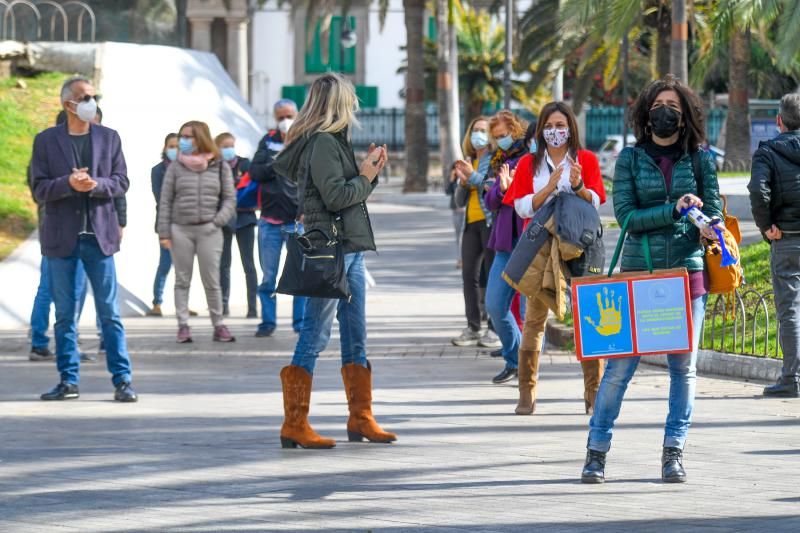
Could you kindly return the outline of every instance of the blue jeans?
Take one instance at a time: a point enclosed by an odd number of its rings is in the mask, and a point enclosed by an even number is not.
[[[48,264],[52,295],[56,310],[55,329],[57,365],[62,381],[67,383],[78,384],[79,378],[80,355],[77,346],[77,325],[75,312],[78,296],[75,289],[80,266],[82,265],[92,286],[97,311],[102,327],[102,335],[107,355],[107,366],[115,386],[123,382],[131,382],[131,365],[127,350],[125,334],[119,314],[117,299],[117,285],[115,267],[113,256],[104,256],[94,235],[80,235],[74,251],[70,256],[62,258],[48,257]]]
[[[163,302],[163,294],[167,277],[172,265],[172,260],[170,250],[159,246],[160,252],[159,263],[157,268],[153,288],[153,305],[161,305]]]
[[[31,349],[43,349],[49,346],[49,339],[48,335],[50,311],[53,300],[50,287],[50,280],[48,264],[48,258],[42,255],[40,269],[40,281],[34,301],[30,320],[31,326]],[[86,277],[82,264],[79,264],[76,276],[76,323],[80,318],[88,289]]]
[[[487,284],[485,305],[495,330],[502,344],[502,353],[506,363],[506,368],[516,369],[518,365],[518,352],[521,340],[521,332],[516,320],[511,311],[511,304],[516,291],[503,279],[502,275],[511,255],[509,252],[496,252],[489,274]]]
[[[342,366],[354,363],[367,367],[366,346],[367,331],[365,310],[366,288],[365,270],[363,253],[345,254],[345,268],[352,297],[350,301],[333,299],[309,298],[307,305],[300,335],[291,364],[302,367],[312,375],[319,354],[326,348],[330,340],[334,313],[339,323]]]
[[[296,232],[303,233],[303,225],[294,223],[274,224],[259,218],[258,225],[258,245],[259,259],[263,276],[262,283],[257,287],[262,310],[262,321],[257,328],[261,331],[270,331],[275,329],[277,325],[277,310],[275,293],[281,253],[282,248],[288,238]],[[296,333],[301,331],[306,307],[307,297],[293,297],[293,328]]]
[[[696,367],[697,353],[701,336],[707,296],[703,296],[692,300],[693,340],[693,349],[691,353],[683,354],[669,354],[667,358],[670,377],[669,408],[665,428],[663,446],[683,449],[691,422],[696,386]],[[610,448],[614,423],[618,416],[626,389],[640,361],[640,357],[608,359],[595,403],[595,410],[590,422],[588,448],[596,451],[607,452]]]

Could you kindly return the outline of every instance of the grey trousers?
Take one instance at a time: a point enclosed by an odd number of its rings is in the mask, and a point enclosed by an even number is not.
[[[172,224],[171,229],[171,251],[175,274],[175,285],[174,289],[176,310],[179,325],[188,324],[189,315],[188,302],[195,255],[198,260],[201,279],[205,290],[207,303],[212,323],[215,327],[222,324],[222,295],[220,283],[220,263],[223,246],[223,231],[212,223],[198,225],[184,225]]]
[[[771,243],[771,262],[772,280],[778,321],[780,329],[779,340],[783,356],[782,382],[797,382],[800,378],[800,235],[788,235],[784,233],[783,237]]]

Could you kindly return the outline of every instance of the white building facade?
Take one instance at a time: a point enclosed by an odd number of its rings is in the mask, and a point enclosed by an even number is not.
[[[348,26],[357,36],[356,46],[342,50],[340,39],[343,28],[341,17],[333,17],[327,51],[320,45],[318,32],[306,32],[307,12],[298,8],[293,18],[288,7],[279,8],[276,1],[270,1],[253,13],[251,40],[250,102],[259,118],[269,127],[273,126],[272,105],[281,98],[288,97],[301,103],[305,89],[317,76],[326,71],[336,71],[345,73],[355,84],[363,106],[369,108],[397,108],[405,105],[400,93],[404,86],[404,76],[397,73],[406,55],[401,48],[407,42],[402,0],[390,0],[384,27],[381,31],[377,2],[369,0],[353,0],[347,22]]]

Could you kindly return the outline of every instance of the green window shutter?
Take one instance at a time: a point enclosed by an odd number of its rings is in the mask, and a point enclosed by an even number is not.
[[[303,106],[305,100],[306,94],[306,86],[302,85],[295,85],[291,86],[282,86],[282,98],[286,98],[294,101],[299,109]]]
[[[357,96],[359,100],[359,104],[362,109],[378,108],[378,87],[374,86],[363,86],[359,85],[355,87]]]
[[[323,62],[322,51],[320,43],[320,22],[318,22],[310,43],[306,39],[305,42],[306,47],[305,60],[305,72],[308,74],[323,73],[328,70],[327,65]],[[308,21],[306,21],[306,31],[308,31]]]
[[[431,16],[428,19],[428,38],[436,43],[437,40],[437,26],[435,17]]]
[[[356,47],[344,49],[344,61],[342,65],[342,48],[341,44],[342,22],[342,17],[334,16],[331,20],[329,35],[328,58],[323,58],[320,36],[321,20],[317,24],[311,42],[306,41],[305,70],[306,74],[318,74],[333,71],[354,74],[356,70]],[[356,31],[356,18],[351,16],[349,20],[350,29]]]

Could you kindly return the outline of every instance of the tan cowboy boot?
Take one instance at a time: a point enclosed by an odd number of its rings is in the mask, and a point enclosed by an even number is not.
[[[280,432],[282,448],[295,448],[299,446],[303,448],[332,448],[336,445],[333,439],[323,438],[312,429],[307,418],[309,410],[312,381],[312,376],[303,368],[290,364],[282,369],[280,375],[282,383],[285,418]]]
[[[348,440],[354,442],[362,442],[365,438],[371,442],[384,443],[390,443],[397,440],[397,435],[382,430],[373,417],[371,408],[372,398],[371,367],[366,368],[358,364],[349,364],[342,367],[342,375],[348,402],[350,414],[347,425]]]
[[[519,381],[519,400],[515,412],[518,415],[532,415],[535,411],[535,405],[536,389],[540,352],[538,351],[519,350],[519,369],[518,373]]]
[[[586,360],[581,362],[584,379],[584,389],[585,411],[587,415],[593,415],[596,397],[603,374],[603,360]]]

